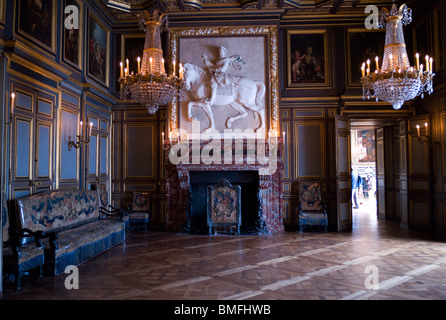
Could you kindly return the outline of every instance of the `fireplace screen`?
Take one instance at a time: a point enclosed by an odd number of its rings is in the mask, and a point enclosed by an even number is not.
[[[208,185],[207,200],[207,211],[209,234],[217,234],[217,227],[231,227],[236,228],[236,235],[240,234],[241,216],[241,188],[238,184],[233,186],[227,179],[221,179],[217,185]]]

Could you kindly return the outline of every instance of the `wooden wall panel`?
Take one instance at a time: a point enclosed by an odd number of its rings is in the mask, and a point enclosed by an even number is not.
[[[154,178],[154,149],[153,151],[154,143],[154,125],[146,124],[126,124],[124,128],[124,179],[133,178]]]
[[[121,105],[112,108],[113,128],[111,150],[113,160],[112,167],[112,202],[119,207],[126,208],[132,204],[133,192],[150,192],[152,216],[150,228],[156,230],[164,230],[165,218],[165,209],[163,209],[163,200],[165,205],[165,172],[164,165],[165,161],[161,146],[162,131],[166,133],[166,111],[163,107],[154,115],[149,114],[145,107]]]

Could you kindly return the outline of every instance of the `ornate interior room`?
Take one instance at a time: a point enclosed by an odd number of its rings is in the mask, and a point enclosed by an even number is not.
[[[335,299],[446,299],[446,90],[444,82],[446,74],[446,1],[327,0],[1,0],[0,9],[0,108],[2,240],[0,293],[3,299],[137,299],[156,300],[257,299],[274,300]],[[382,281],[378,290],[365,286],[364,268],[377,265]],[[72,267],[78,268],[80,289],[71,291],[64,282]],[[352,186],[352,173],[361,176],[359,188]]]

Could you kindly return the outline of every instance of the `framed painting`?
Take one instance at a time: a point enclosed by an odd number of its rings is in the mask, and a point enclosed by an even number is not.
[[[347,32],[347,81],[348,81],[347,85],[351,87],[361,86],[360,80],[362,75],[361,70],[362,63],[369,59],[374,63],[371,65],[375,65],[375,59],[378,55],[381,64],[384,55],[385,35],[385,30],[350,29],[348,29]]]
[[[95,79],[105,86],[109,86],[109,81],[108,77],[109,71],[108,64],[109,66],[109,32],[101,22],[92,15],[90,13],[88,21],[88,28],[87,67],[88,75]]]
[[[3,0],[1,1],[0,2],[0,22],[4,23],[5,21],[5,1]]]
[[[18,5],[19,12],[18,15],[19,20],[18,23],[18,28],[20,33],[34,42],[53,52],[56,51],[55,42],[56,10],[56,0],[43,0],[39,1],[29,0],[19,0]]]
[[[78,13],[78,28],[63,28],[63,57],[64,61],[80,69],[82,68],[82,46],[81,42],[83,26],[83,9],[82,4],[77,0],[66,0],[64,8],[68,6],[73,6],[77,7]],[[64,9],[64,22],[72,13],[65,13]],[[71,21],[73,23],[75,22]]]
[[[169,111],[169,129],[187,133],[208,132],[212,130],[217,133],[213,137],[218,139],[218,133],[223,134],[225,129],[259,132],[267,132],[269,128],[278,128],[278,103],[277,58],[277,27],[210,27],[208,28],[171,28],[170,33],[172,58],[178,68],[180,62],[184,67],[184,77],[191,85],[184,90],[183,99],[171,105]],[[242,105],[235,102],[245,99],[250,101]],[[218,67],[218,72],[214,74],[215,67],[220,64],[224,67]]]
[[[124,62],[127,58],[129,61],[129,73],[133,72],[137,73],[137,57],[143,58],[143,54],[145,41],[145,33],[140,33],[142,34],[123,35],[121,39],[121,61]]]
[[[293,88],[303,87],[307,89],[313,87],[326,87],[330,86],[330,81],[328,53],[328,43],[327,30],[289,30],[287,36],[287,42],[288,54],[287,65],[288,87]]]
[[[440,36],[441,30],[439,21],[438,10],[433,10],[431,14],[426,15],[420,20],[412,26],[414,56],[418,52],[424,65],[424,58],[427,54],[434,59],[434,73],[442,68],[441,53],[441,47],[442,41],[440,41],[441,37]]]

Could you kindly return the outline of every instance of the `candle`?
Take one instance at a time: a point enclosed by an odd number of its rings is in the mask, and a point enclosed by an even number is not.
[[[125,76],[128,76],[128,70],[129,69],[125,68],[124,69]]]
[[[376,69],[379,73],[379,59],[378,55],[375,59],[376,65]]]
[[[183,79],[183,68],[181,62],[179,65],[179,75],[180,79]]]
[[[364,79],[365,75],[365,64],[364,62],[361,68],[362,72],[362,76]]]
[[[130,71],[129,66],[129,61],[130,60],[126,59],[126,67],[129,73],[130,72],[129,69]]]
[[[420,136],[420,126],[418,125],[416,126],[417,130],[417,134],[419,138]]]
[[[370,68],[370,60],[368,59],[367,62],[367,66],[369,70]]]
[[[138,69],[138,75],[140,72],[140,66],[141,58],[139,57],[137,57]]]
[[[15,97],[15,93],[13,93],[15,92],[11,93],[11,114],[13,113],[14,109],[14,103]]]
[[[419,57],[419,53],[416,54],[416,58],[417,72],[420,68]]]
[[[422,63],[420,66],[420,73],[424,73],[423,72],[424,67]]]
[[[425,58],[426,60],[426,71],[429,71],[430,70],[429,63],[429,57],[427,54]]]
[[[390,63],[390,68],[392,71],[393,67],[393,55],[391,54],[389,55]]]
[[[123,63],[121,60],[120,65],[120,78],[123,78],[124,76],[123,71],[124,73],[123,67]]]
[[[90,122],[89,136],[91,136],[92,130],[93,122]]]
[[[367,72],[368,77],[370,74],[370,69],[368,67]]]
[[[430,58],[430,72],[433,73],[433,58]]]
[[[152,58],[151,56],[149,60],[150,62],[150,73],[153,74],[153,67],[152,62]]]
[[[425,123],[425,126],[427,130],[428,124],[429,123]]]
[[[163,57],[162,60],[162,74],[163,74],[167,73],[165,72],[165,68],[164,64],[165,62]]]
[[[173,62],[173,75],[175,78],[175,59]]]
[[[82,130],[83,124],[83,123],[84,122],[80,121],[79,135],[82,135],[83,133],[83,128]]]
[[[162,141],[164,145],[164,132],[162,132]]]

